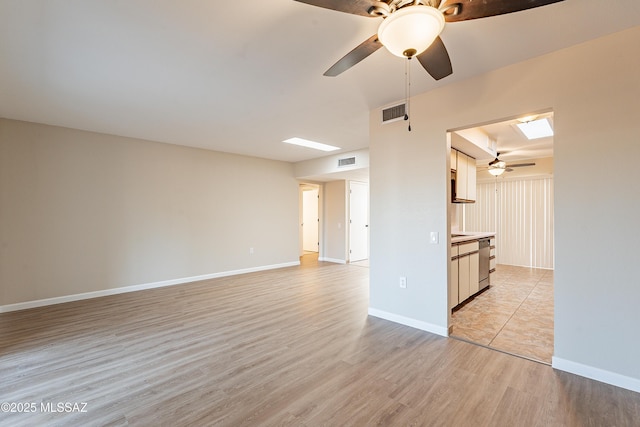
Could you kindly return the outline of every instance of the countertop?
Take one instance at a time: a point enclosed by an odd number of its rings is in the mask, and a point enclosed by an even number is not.
[[[460,235],[456,237],[451,237],[451,244],[475,240],[482,238],[489,237],[495,237],[496,232],[453,232],[452,234]]]

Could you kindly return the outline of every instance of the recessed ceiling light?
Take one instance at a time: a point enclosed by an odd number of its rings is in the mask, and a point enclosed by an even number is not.
[[[529,140],[534,139],[553,136],[554,135],[553,130],[550,125],[549,121],[545,117],[545,119],[536,120],[523,123],[518,123],[517,126],[522,132]]]
[[[333,151],[338,150],[341,148],[333,146],[308,140],[296,137],[294,137],[283,141],[283,142],[287,143],[315,149],[323,151]]]

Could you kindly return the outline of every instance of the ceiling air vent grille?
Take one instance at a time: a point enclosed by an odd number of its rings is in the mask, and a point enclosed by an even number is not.
[[[346,166],[353,165],[357,162],[356,161],[355,157],[350,157],[348,158],[338,159],[338,167],[342,167]]]
[[[391,107],[382,110],[382,123],[387,123],[403,119],[406,111],[405,108],[405,104],[402,104]]]

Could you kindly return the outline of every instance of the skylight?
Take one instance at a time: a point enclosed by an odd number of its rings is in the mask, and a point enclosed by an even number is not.
[[[546,119],[535,120],[517,124],[518,127],[522,132],[529,140],[552,136],[554,135],[553,130],[550,125],[549,121],[545,118]]]
[[[296,137],[294,137],[283,141],[283,142],[296,145],[323,151],[333,151],[338,150],[341,148],[333,146],[308,140]]]

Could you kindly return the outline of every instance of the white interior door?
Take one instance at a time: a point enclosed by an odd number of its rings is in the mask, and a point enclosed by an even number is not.
[[[368,184],[357,182],[350,182],[349,225],[349,261],[352,262],[368,259],[369,245],[368,210],[369,203],[368,198]]]
[[[318,196],[319,192],[318,189],[309,189],[303,191],[303,220],[302,224],[303,234],[303,251],[318,252],[319,238],[319,229]]]

